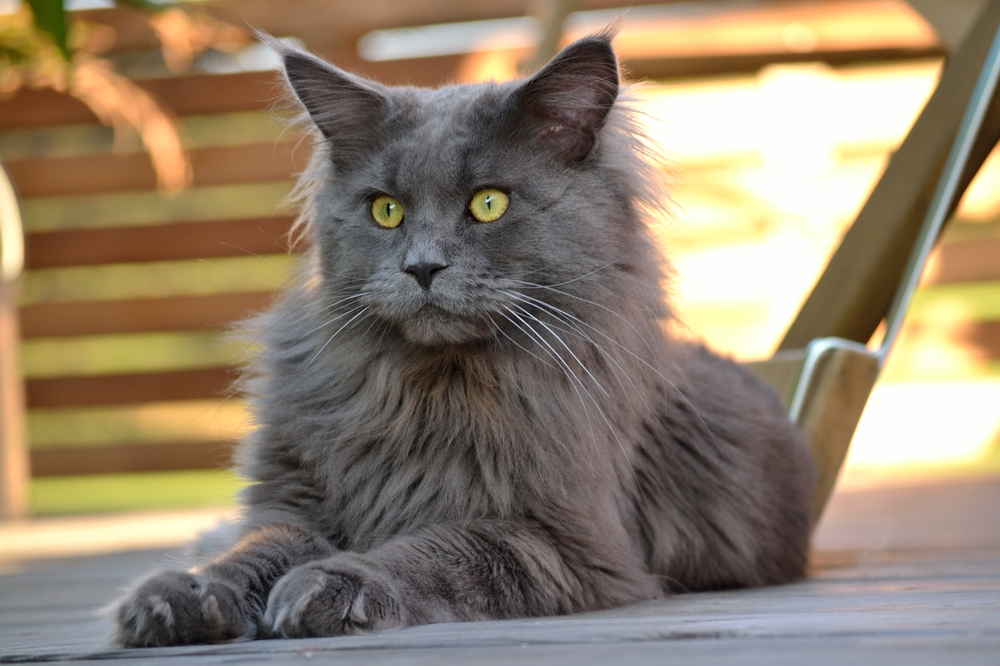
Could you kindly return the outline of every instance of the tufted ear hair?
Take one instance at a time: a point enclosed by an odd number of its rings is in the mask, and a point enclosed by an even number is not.
[[[553,58],[545,67],[515,90],[515,98],[522,125],[530,134],[529,139],[541,141],[568,160],[579,161],[588,156],[596,144],[597,134],[603,126],[619,92],[619,69],[609,35],[595,35],[580,40],[567,47]]]
[[[310,54],[286,45],[272,38],[265,40],[281,57],[288,84],[319,130],[330,141],[332,158],[337,166],[348,165],[360,155],[370,150],[377,142],[377,128],[389,102],[380,85],[344,71]]]

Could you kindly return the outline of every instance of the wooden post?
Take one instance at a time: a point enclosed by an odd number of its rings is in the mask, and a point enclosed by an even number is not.
[[[19,370],[18,347],[19,340],[16,313],[16,292],[14,284],[0,282],[0,519],[21,518],[27,513],[27,498],[29,471],[24,432],[24,389]]]
[[[19,365],[19,332],[18,328],[16,279],[23,264],[23,244],[19,211],[16,198],[5,172],[0,166],[0,519],[24,518],[28,509],[29,466],[25,438],[25,404],[24,387]]]

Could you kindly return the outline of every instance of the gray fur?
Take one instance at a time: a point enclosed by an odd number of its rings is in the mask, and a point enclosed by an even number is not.
[[[662,288],[669,276],[640,212],[662,204],[627,99],[619,99],[618,67],[607,35],[576,42],[528,82],[422,89],[386,88],[342,72],[306,54],[281,47],[291,87],[316,124],[318,147],[300,186],[302,232],[311,240],[297,280],[272,310],[250,323],[249,332],[263,350],[243,378],[258,426],[242,447],[241,470],[252,481],[243,498],[242,542],[190,573],[161,572],[138,584],[118,606],[119,642],[130,647],[259,637],[333,635],[433,622],[549,615],[618,606],[681,591],[782,583],[803,575],[808,549],[812,463],[800,433],[789,423],[775,395],[750,373],[698,346],[677,341],[663,331],[673,317]],[[510,193],[510,209],[497,222],[477,223],[466,212],[472,194],[488,186]],[[372,198],[382,192],[397,198],[407,212],[399,228],[381,229],[369,217]],[[416,262],[444,265],[426,289],[405,269]]]

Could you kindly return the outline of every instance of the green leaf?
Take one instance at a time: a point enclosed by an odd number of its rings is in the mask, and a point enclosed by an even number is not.
[[[122,4],[129,5],[136,8],[156,12],[165,10],[173,6],[178,3],[171,0],[117,0],[118,4]]]
[[[68,43],[68,24],[66,12],[63,6],[63,0],[28,0],[33,16],[35,25],[40,29],[50,35],[59,49],[67,60],[71,59]]]

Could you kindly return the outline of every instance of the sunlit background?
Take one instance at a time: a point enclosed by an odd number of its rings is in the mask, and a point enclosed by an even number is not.
[[[199,12],[145,16],[98,1],[72,3],[92,52],[149,93],[176,127],[188,159],[171,165],[168,144],[158,172],[144,149],[157,142],[156,108],[146,123],[116,122],[112,131],[66,93],[0,80],[0,156],[21,196],[29,266],[20,282],[23,371],[28,381],[27,437],[32,465],[31,512],[36,515],[224,505],[240,483],[221,467],[247,424],[240,401],[216,398],[242,345],[226,341],[219,324],[265,304],[293,261],[283,247],[290,212],[281,205],[307,152],[267,107],[274,59],[239,26],[236,16],[323,53],[337,63],[393,83],[506,80],[528,67],[554,11],[563,22],[562,43],[618,20],[617,48],[633,77],[647,81],[637,93],[646,105],[649,132],[673,164],[667,178],[675,215],[655,222],[656,234],[678,273],[671,287],[688,334],[741,361],[768,358],[934,88],[945,56],[969,24],[936,20],[932,4],[899,0],[705,1],[640,6],[623,15],[614,2],[502,2],[474,3],[260,1],[188,3]],[[928,267],[897,347],[868,404],[841,479],[841,488],[1000,471],[1000,158],[995,152],[978,175]],[[126,376],[160,381],[150,400],[129,397]],[[20,2],[0,0],[0,25],[21,15]],[[211,386],[211,392],[185,398],[183,381]],[[173,311],[189,313],[189,324],[156,323]]]

